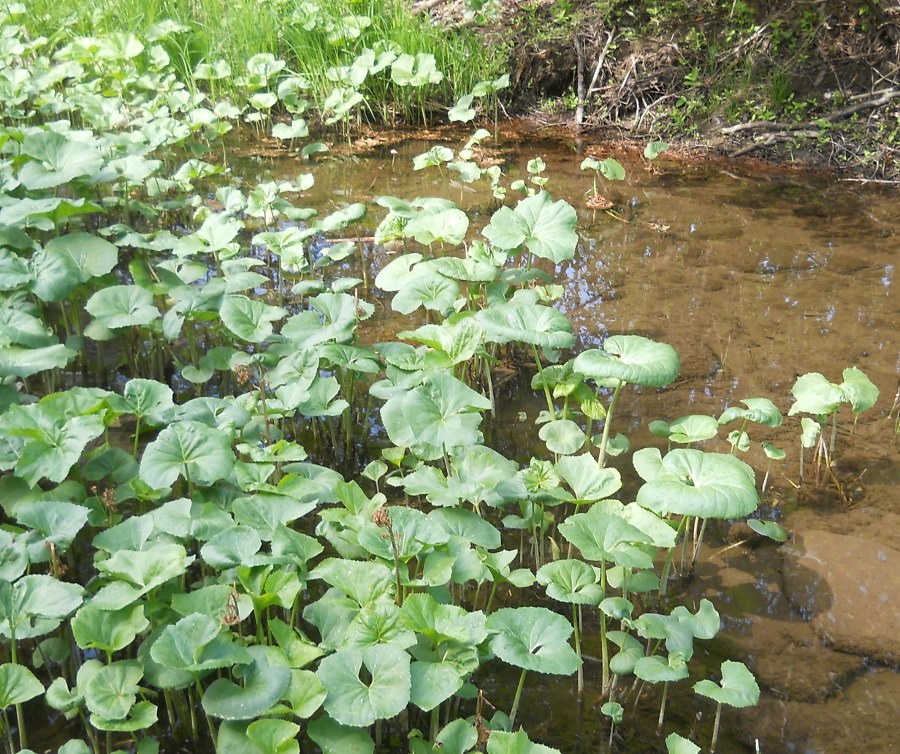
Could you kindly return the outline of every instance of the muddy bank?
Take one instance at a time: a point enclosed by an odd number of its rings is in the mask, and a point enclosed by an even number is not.
[[[574,0],[496,0],[478,6],[456,0],[426,0],[415,5],[445,27],[475,26],[490,44],[508,50],[512,82],[510,113],[525,114],[546,125],[576,125],[623,139],[663,138],[721,155],[736,156],[751,154],[768,159],[841,169],[854,178],[889,181],[900,180],[900,6],[864,0],[828,0],[819,3],[716,0],[667,0],[646,4],[609,0],[599,3]]]

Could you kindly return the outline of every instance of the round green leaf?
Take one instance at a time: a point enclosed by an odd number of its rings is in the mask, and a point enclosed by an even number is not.
[[[783,420],[782,414],[772,401],[766,398],[752,398],[740,400],[747,408],[742,408],[734,406],[725,410],[718,420],[718,424],[725,424],[738,419],[750,421],[772,427],[780,426]]]
[[[760,689],[751,671],[742,662],[724,661],[721,666],[722,674],[722,680],[721,685],[706,679],[697,682],[694,686],[694,690],[697,694],[712,699],[718,703],[740,708],[752,706],[758,703],[760,694]]]
[[[598,582],[598,576],[593,567],[581,560],[557,560],[542,566],[536,574],[537,581],[546,587],[548,597],[555,600],[568,603],[598,605],[604,596],[603,591]]]
[[[608,497],[620,489],[622,485],[620,473],[615,468],[600,468],[591,454],[581,454],[581,455],[562,458],[557,462],[556,467],[560,475],[571,487],[575,495],[575,503],[591,503]]]
[[[835,411],[844,399],[844,393],[840,387],[831,383],[819,372],[805,374],[799,377],[792,386],[791,393],[797,401],[790,408],[788,413],[792,416],[800,412],[806,413],[818,416],[828,415]]]
[[[523,199],[514,210],[502,206],[493,216],[490,224],[482,231],[496,249],[511,251],[518,250],[524,243],[533,255],[558,263],[573,257],[578,240],[576,230],[577,216],[573,207],[563,200],[552,202],[550,195],[544,190],[536,195]]]
[[[484,330],[488,341],[504,344],[512,341],[525,343],[556,350],[571,348],[574,344],[571,321],[561,312],[553,308],[529,303],[509,302],[491,306],[487,309],[480,310],[476,316],[476,321]]]
[[[180,475],[193,484],[207,486],[231,473],[235,461],[231,448],[230,436],[196,421],[181,421],[167,427],[145,450],[140,464],[140,478],[154,489],[171,486]]]
[[[108,665],[84,665],[78,676],[78,686],[84,695],[86,704],[91,713],[110,720],[121,720],[127,717],[135,703],[138,691],[138,684],[143,675],[141,664],[136,661],[118,661]]]
[[[573,366],[576,371],[596,381],[621,380],[627,383],[655,387],[662,387],[674,381],[680,371],[680,359],[672,346],[635,335],[616,335],[608,338],[603,345],[603,349],[595,349],[584,352],[575,358]]]
[[[390,718],[400,713],[410,701],[411,693],[410,657],[405,651],[393,645],[386,644],[369,647],[362,650],[346,648],[321,660],[317,673],[328,692],[325,702],[325,710],[336,721],[344,725],[360,727],[370,725],[379,719]],[[364,680],[359,676],[364,665],[370,680]]]
[[[115,611],[101,610],[89,604],[82,606],[71,621],[72,632],[79,647],[83,649],[98,649],[111,655],[132,643],[138,635],[148,627],[149,623],[145,617],[142,603],[135,604]]]
[[[273,331],[273,323],[283,318],[287,314],[286,310],[280,307],[271,306],[258,300],[239,295],[232,295],[224,298],[219,311],[223,324],[233,333],[243,340],[253,343],[260,343],[270,337]]]
[[[539,437],[544,441],[551,452],[564,455],[573,454],[583,446],[585,438],[585,434],[577,424],[571,420],[561,419],[549,422],[540,428]]]
[[[28,668],[19,664],[7,663],[0,666],[0,709],[21,704],[43,693],[44,687]]]
[[[573,630],[571,624],[563,617],[545,608],[535,607],[501,608],[487,618],[487,627],[496,633],[490,644],[491,651],[504,662],[519,668],[550,674],[570,675],[576,671],[581,661],[567,641]]]
[[[291,680],[291,672],[289,668],[268,665],[262,647],[251,647],[247,650],[253,658],[253,662],[249,667],[245,666],[241,686],[226,678],[219,678],[208,687],[202,697],[202,706],[207,714],[225,720],[248,720],[265,716],[287,691]]]
[[[670,513],[710,518],[734,518],[746,516],[755,510],[759,502],[753,469],[732,455],[709,453],[691,449],[675,449],[662,458],[657,448],[644,448],[633,454],[633,463],[638,473],[646,482],[639,490],[636,499],[639,504],[657,513]]]
[[[652,683],[677,681],[688,677],[689,673],[686,665],[683,660],[673,665],[656,655],[638,658],[633,671],[638,678]]]
[[[700,754],[701,748],[689,740],[674,732],[665,738],[667,754]]]
[[[101,289],[91,296],[85,305],[85,309],[103,326],[113,330],[125,327],[145,325],[161,317],[160,313],[153,303],[153,294],[146,289],[133,285],[117,285]]]
[[[785,542],[788,535],[784,528],[776,522],[750,518],[752,519],[747,519],[747,523],[753,531],[761,535],[769,538],[777,542]]]

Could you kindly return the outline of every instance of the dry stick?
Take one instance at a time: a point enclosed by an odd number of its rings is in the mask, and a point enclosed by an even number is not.
[[[605,44],[596,64],[593,75],[587,90],[587,95],[589,95],[595,91],[596,91],[595,87],[605,61],[607,53],[617,30],[617,26],[613,26],[611,30],[608,33]]]
[[[822,121],[832,123],[864,110],[880,106],[888,103],[900,96],[900,88],[892,87],[881,91],[870,93],[870,98],[836,111],[828,115],[813,121],[805,121],[796,123],[782,124],[771,121],[758,120],[732,126],[724,127],[719,131],[724,135],[730,135],[749,130],[776,133],[791,132],[819,127]]]
[[[576,70],[577,105],[575,115],[575,121],[577,125],[583,124],[584,118],[585,91],[584,84],[584,52],[581,40],[576,32],[574,36],[574,45],[577,63]]]

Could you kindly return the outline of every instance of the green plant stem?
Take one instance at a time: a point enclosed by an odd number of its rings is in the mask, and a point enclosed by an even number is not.
[[[551,418],[555,418],[555,410],[553,405],[552,398],[549,388],[543,377],[543,370],[541,365],[541,361],[538,350],[536,345],[532,345],[533,353],[538,372],[540,376],[543,389],[546,399],[549,413]]]
[[[613,413],[620,392],[625,383],[623,380],[619,380],[610,402],[604,422],[604,427],[598,457],[598,464],[601,468],[605,466],[606,458],[606,451],[608,444]]]
[[[834,458],[834,452],[836,436],[837,424],[837,410],[832,412],[832,428],[830,440],[829,445],[829,458],[832,459]]]
[[[436,705],[431,712],[430,733],[429,740],[434,744],[439,731],[440,715],[440,705]]]
[[[667,694],[669,683],[664,681],[663,687],[663,691],[658,719],[657,732],[657,736],[661,733],[664,723]]]
[[[515,729],[515,720],[521,697],[526,676],[527,670],[523,669],[520,676],[510,714],[510,729],[514,731]]]
[[[609,664],[609,652],[607,634],[606,615],[601,609],[600,614],[601,653],[602,663],[602,692],[605,693],[608,691],[610,675]],[[607,589],[606,566],[606,561],[601,559],[601,587],[602,593],[605,598]]]
[[[710,754],[714,754],[716,747],[720,721],[721,703],[718,703],[714,722],[712,737],[710,748]]]
[[[670,571],[678,539],[685,527],[688,516],[683,516],[676,531],[675,542],[676,544],[668,551],[660,577],[659,590],[660,597],[666,596],[668,576]]]
[[[706,527],[709,519],[704,517],[696,544],[693,551],[690,567],[691,572],[692,571],[698,559],[701,550]]]
[[[574,632],[575,650],[579,660],[577,672],[577,693],[580,698],[582,696],[584,683],[583,674],[583,669],[578,612],[578,607],[574,602],[572,605],[572,620]]]
[[[395,536],[391,524],[388,522],[387,530],[390,540],[394,563],[395,580],[396,584],[395,604],[399,607],[402,607],[403,601],[403,592],[400,573],[400,562],[399,553]]]
[[[140,429],[141,417],[136,415],[136,422],[134,435],[133,452],[133,457],[138,461],[139,440],[140,436]]]
[[[22,704],[16,704],[15,707],[17,723],[19,734],[20,749],[24,750],[28,748],[27,741],[27,735],[23,709]],[[14,617],[10,615],[10,649],[11,661],[14,665],[18,664],[17,655],[17,644],[14,625]],[[13,739],[10,733],[10,741]]]
[[[216,747],[217,737],[215,728],[208,714],[207,715],[204,709],[204,716],[206,720],[212,743],[214,748]],[[198,701],[202,699],[203,690],[198,677],[196,680],[196,688],[198,696]]]
[[[11,728],[5,708],[0,711],[0,720],[2,720],[4,736],[4,750],[10,754],[14,754],[13,746]]]
[[[490,612],[496,591],[498,582],[496,578],[492,582],[492,586],[486,606],[484,612],[487,616]]]

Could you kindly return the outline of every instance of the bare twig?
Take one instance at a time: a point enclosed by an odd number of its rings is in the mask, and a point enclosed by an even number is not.
[[[606,56],[616,32],[617,27],[613,26],[611,30],[608,32],[606,41],[599,57],[592,76],[587,92],[588,95],[595,91],[595,87],[605,61]]]

